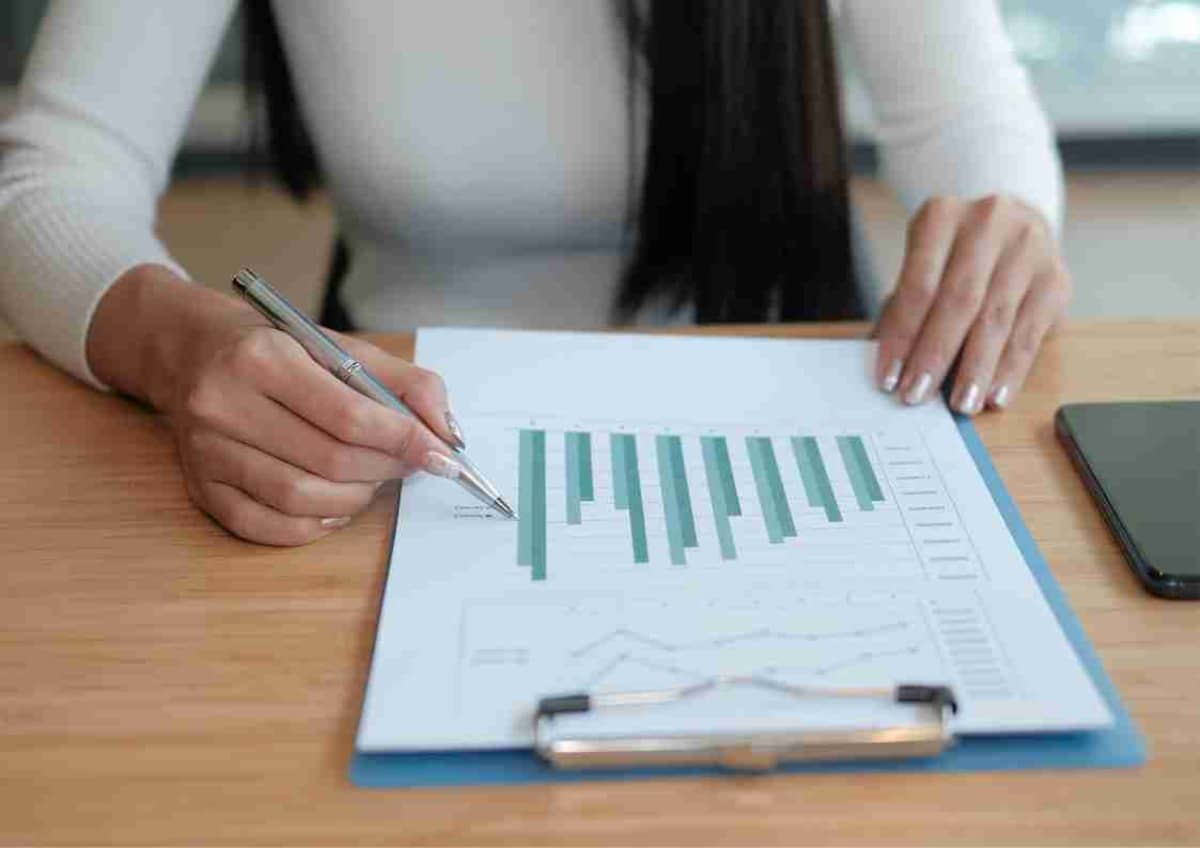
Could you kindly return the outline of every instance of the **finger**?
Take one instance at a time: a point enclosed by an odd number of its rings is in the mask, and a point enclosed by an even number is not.
[[[1061,267],[1035,278],[1020,306],[1010,335],[1000,359],[989,396],[989,403],[993,408],[1002,409],[1009,405],[1024,383],[1047,333],[1064,313],[1070,294],[1070,281]]]
[[[1013,328],[1018,310],[1032,280],[1037,259],[1037,235],[1031,227],[1023,229],[1002,253],[987,289],[984,302],[964,344],[951,401],[951,407],[961,414],[974,415],[980,411],[989,392],[998,362]]]
[[[977,317],[998,259],[1005,242],[1004,233],[1010,212],[1007,201],[1000,198],[989,198],[974,204],[959,229],[934,300],[907,361],[899,389],[905,403],[918,404],[925,401],[941,383],[958,353],[969,329]]]
[[[925,203],[914,216],[908,227],[904,260],[895,289],[888,301],[878,325],[878,352],[876,362],[876,383],[884,392],[892,392],[898,387],[919,331],[934,300],[944,267],[951,250],[962,213],[961,203],[949,198],[935,198]]]
[[[196,499],[201,507],[230,532],[248,541],[279,546],[292,546],[306,544],[349,524],[350,518],[343,516],[321,518],[289,516],[256,501],[244,492],[228,484],[214,481],[205,481],[195,487]]]
[[[460,448],[465,448],[461,427],[450,408],[445,384],[439,375],[386,352],[369,342],[338,334],[338,340],[380,380],[421,417],[434,431],[438,437]]]
[[[287,515],[315,517],[334,517],[355,515],[369,505],[381,483],[338,483],[317,476],[256,449],[211,430],[199,432],[190,442],[195,454],[189,468],[202,468],[204,476],[209,480],[226,483],[244,492],[259,502]]]
[[[326,479],[339,482],[372,482],[406,476],[413,468],[401,458],[376,450],[342,442],[297,415],[279,403],[238,381],[213,378],[201,383],[190,392],[185,405],[186,413],[197,425],[189,433],[212,428],[236,440]]]
[[[279,350],[258,369],[258,385],[262,391],[304,420],[313,424],[340,442],[383,452],[401,460],[407,468],[418,466],[429,451],[445,448],[440,442],[412,417],[390,408],[355,391],[319,365],[294,341],[284,336]]]

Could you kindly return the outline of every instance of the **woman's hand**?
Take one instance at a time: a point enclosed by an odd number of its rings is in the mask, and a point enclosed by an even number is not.
[[[1036,211],[1016,200],[1000,196],[990,196],[973,202],[940,196],[925,203],[909,223],[903,268],[878,327],[879,350],[876,371],[877,384],[886,392],[897,392],[906,404],[922,403],[938,389],[957,356],[959,360],[950,406],[958,412],[973,415],[987,405],[1003,409],[1023,384],[1045,335],[1065,311],[1071,292],[1071,281],[1046,222]]]
[[[447,474],[450,451],[418,423],[355,392],[317,364],[291,337],[270,327],[244,304],[194,285],[170,279],[166,269],[145,265],[119,280],[102,301],[89,338],[89,361],[99,377],[115,387],[145,398],[167,415],[173,429],[188,491],[193,501],[234,534],[252,541],[278,545],[304,544],[342,527],[369,504],[382,482],[423,470]],[[339,342],[420,415],[439,429],[438,436],[453,440],[445,390],[439,377],[361,341],[339,336]],[[140,357],[110,350],[133,333]],[[111,298],[127,300],[123,308]]]

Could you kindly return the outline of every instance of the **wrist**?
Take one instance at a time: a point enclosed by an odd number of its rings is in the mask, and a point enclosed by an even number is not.
[[[97,378],[115,390],[147,402],[160,411],[166,411],[183,376],[206,347],[205,340],[218,328],[227,328],[231,325],[259,323],[253,310],[233,298],[182,279],[164,266],[144,263],[125,272],[106,292],[98,306],[88,334],[87,353],[89,364]]]

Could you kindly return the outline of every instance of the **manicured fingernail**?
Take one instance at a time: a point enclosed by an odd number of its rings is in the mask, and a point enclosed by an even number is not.
[[[966,415],[974,415],[978,410],[981,393],[979,385],[974,382],[970,382],[962,393],[956,406],[956,410],[960,413]]]
[[[994,392],[992,396],[991,402],[994,407],[1003,409],[1007,406],[1010,400],[1010,391],[1007,384],[1001,384]]]
[[[916,380],[910,387],[904,398],[904,402],[909,405],[916,405],[923,402],[932,382],[932,375],[928,372],[922,372]]]
[[[456,479],[461,473],[463,469],[461,465],[453,459],[440,453],[432,451],[426,455],[424,470],[433,475],[450,479]]]
[[[461,428],[452,412],[446,411],[444,414],[446,424],[451,434],[454,446],[460,450],[465,449],[465,440]]]
[[[896,388],[899,382],[903,368],[903,362],[899,359],[893,359],[888,369],[881,382],[880,387],[885,393],[892,393]]]
[[[338,517],[322,518],[320,522],[321,526],[325,528],[334,529],[340,528],[349,524],[352,519],[348,516],[344,516],[342,517]]]

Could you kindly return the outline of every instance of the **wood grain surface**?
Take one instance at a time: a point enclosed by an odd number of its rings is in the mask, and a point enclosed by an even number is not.
[[[130,402],[88,390],[16,344],[0,345],[0,809],[0,841],[7,843],[708,843],[1200,843],[1200,605],[1154,599],[1138,586],[1052,433],[1052,413],[1067,401],[1200,397],[1200,323],[1120,323],[1074,325],[1050,340],[1027,387],[1008,413],[983,415],[977,426],[1039,544],[1149,743],[1149,763],[1133,770],[947,774],[832,774],[438,790],[361,790],[346,779],[384,578],[396,489],[387,486],[373,508],[348,528],[309,547],[286,550],[254,546],[232,538],[188,504],[167,430],[158,417]],[[774,328],[772,335],[861,335],[863,327]],[[412,352],[409,336],[376,339],[402,356]]]

